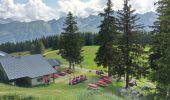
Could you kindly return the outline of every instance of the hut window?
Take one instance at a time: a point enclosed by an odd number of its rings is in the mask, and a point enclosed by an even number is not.
[[[42,82],[43,81],[43,77],[42,79],[41,77],[37,79],[38,82]]]

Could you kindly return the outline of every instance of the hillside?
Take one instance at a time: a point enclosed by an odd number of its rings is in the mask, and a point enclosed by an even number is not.
[[[2,94],[3,95],[15,95],[30,96],[37,97],[41,100],[89,100],[129,100],[129,99],[126,95],[126,98],[121,97],[119,91],[124,85],[124,80],[122,79],[121,81],[117,82],[116,79],[113,79],[113,82],[107,87],[101,87],[99,90],[95,91],[90,91],[87,87],[89,83],[95,83],[96,81],[101,79],[101,77],[96,75],[94,69],[98,69],[93,59],[95,58],[95,54],[98,49],[98,46],[84,46],[83,49],[84,50],[83,52],[84,60],[82,64],[83,64],[83,69],[80,69],[78,64],[77,66],[76,64],[76,72],[70,75],[62,76],[56,79],[55,82],[55,83],[49,85],[45,85],[33,87],[23,87],[13,86],[2,83],[0,83],[0,98]],[[72,86],[68,85],[68,81],[70,76],[73,77],[81,74],[86,74],[88,78],[88,80],[82,83]],[[154,84],[146,79],[140,79],[142,80],[137,80],[138,86],[132,88],[135,90],[137,90],[141,92],[146,96],[150,93],[155,91],[153,90],[152,92],[152,90],[148,92],[146,91],[141,91],[141,87],[147,85],[154,88]],[[58,55],[56,53],[59,51],[52,51],[49,49],[47,50],[46,50],[44,54],[47,59],[50,58],[52,58],[60,60],[62,63],[62,69],[67,66],[67,62]],[[11,55],[15,55],[15,56],[19,54],[24,55],[29,55],[29,52],[21,52],[19,53],[14,53]],[[93,72],[89,72],[90,69]],[[82,98],[85,97],[87,98]]]

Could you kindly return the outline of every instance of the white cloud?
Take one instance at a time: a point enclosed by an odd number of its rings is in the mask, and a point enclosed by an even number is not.
[[[24,7],[25,12],[24,10],[25,14],[26,12],[26,17],[30,18],[31,19],[37,20],[38,19],[43,20],[47,20],[55,16],[54,15],[53,11],[54,13],[53,9],[45,5],[42,1],[43,0],[30,0]]]
[[[45,5],[42,1],[43,0],[30,0],[25,4],[14,4],[14,1],[12,0],[3,0],[0,2],[2,2],[0,6],[0,14],[2,18],[11,18],[15,20],[25,21],[40,20],[48,20],[54,17],[55,13],[52,12],[54,12],[53,9]]]
[[[95,14],[99,12],[97,11],[102,11],[103,7],[105,4],[104,0],[89,0],[88,2],[84,2],[80,0],[59,0],[58,3],[59,7],[57,8],[61,8],[59,10],[59,12],[63,12],[66,13],[70,11],[75,15],[83,17],[89,16],[87,15],[91,14]]]
[[[80,16],[85,17],[92,14],[97,14],[99,12],[103,11],[104,6],[105,8],[106,2],[108,0],[88,0],[88,2],[84,2],[81,0],[59,0],[58,3],[60,9],[60,13],[61,12],[67,13],[69,11],[73,12],[76,16]],[[154,2],[159,1],[157,0],[131,0],[130,3],[135,10],[136,8],[136,12],[139,13],[143,13],[151,11],[154,11],[155,10],[154,6]],[[117,11],[118,10],[122,9],[123,5],[123,0],[112,0],[114,7],[113,5],[113,9]]]
[[[0,9],[0,14],[2,18],[11,18],[15,20],[25,21],[40,20],[49,20],[54,18],[58,18],[65,15],[70,11],[75,15],[77,16],[86,17],[92,14],[95,15],[102,11],[106,4],[106,1],[108,0],[89,0],[85,2],[85,0],[58,0],[57,3],[56,7],[54,8],[48,6],[41,0],[29,0],[27,3],[23,4],[16,4],[15,5],[14,0],[1,0]],[[154,11],[154,5],[152,4],[158,0],[131,0],[130,3],[131,5],[132,3],[132,7],[136,9],[138,13],[143,13],[151,11]],[[112,0],[112,1],[114,5],[114,10],[122,9],[123,4],[123,0]]]
[[[151,11],[155,11],[154,3],[158,1],[159,0],[131,0],[130,3],[131,3],[133,8],[137,10],[138,13],[143,13]]]

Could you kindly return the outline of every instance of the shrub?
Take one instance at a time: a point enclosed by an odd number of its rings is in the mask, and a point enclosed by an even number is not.
[[[6,95],[0,96],[0,100],[36,100],[39,99],[32,96],[25,96],[13,94],[10,94]]]

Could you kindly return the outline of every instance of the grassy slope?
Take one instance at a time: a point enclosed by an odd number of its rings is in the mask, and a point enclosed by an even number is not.
[[[40,98],[40,100],[79,100],[77,99],[83,96],[88,96],[90,92],[94,94],[94,96],[90,96],[96,98],[94,99],[102,100],[119,99],[119,100],[123,99],[119,97],[117,92],[118,88],[122,86],[122,82],[118,83],[113,82],[109,87],[105,88],[100,88],[100,90],[98,91],[93,91],[87,90],[87,84],[93,82],[95,82],[100,78],[95,75],[96,74],[90,73],[89,72],[85,74],[88,76],[88,81],[79,84],[74,86],[69,86],[68,84],[68,80],[63,81],[55,84],[51,84],[49,85],[36,87],[30,88],[15,87],[13,86],[7,85],[0,83],[0,95],[7,94],[27,95],[29,95]],[[82,99],[85,100],[89,100],[87,99]],[[74,73],[73,77],[75,75]],[[114,95],[111,94],[113,93]]]
[[[41,98],[41,100],[47,100],[45,99],[54,100],[57,98],[59,100],[75,100],[81,95],[88,95],[87,86],[88,83],[92,83],[96,81],[98,79],[96,75],[88,73],[86,73],[90,79],[89,81],[84,84],[80,84],[75,86],[71,86],[67,85],[68,81],[67,80],[63,82],[58,83],[49,85],[50,86],[43,86],[31,88],[22,88],[10,86],[8,85],[0,84],[0,94],[7,93],[15,93],[19,94],[24,93],[22,94],[37,96]],[[110,97],[111,93],[116,94],[113,98],[117,100],[118,98],[118,93],[117,93],[119,88],[124,86],[124,82],[118,82],[120,83],[113,82],[109,87],[105,88],[101,88],[100,91],[95,94],[95,99],[102,100],[112,99]],[[84,60],[82,63],[84,68],[93,69],[99,69],[95,63],[94,61],[95,55],[98,49],[98,46],[86,46],[84,47],[83,48],[83,52]],[[57,49],[56,51],[52,51],[49,49],[47,50],[46,50],[44,54],[46,58],[52,58],[60,60],[63,64],[63,65],[67,65],[69,64],[56,53],[58,53]],[[138,83],[138,87],[133,88],[139,90],[140,90],[141,87],[145,85],[150,85],[148,86],[154,87],[154,85],[149,82],[146,82],[149,80],[141,79],[141,81],[138,80],[137,83]],[[21,55],[29,55],[29,52],[22,52]],[[18,53],[15,53],[11,55],[18,55]],[[147,51],[150,49],[148,48],[147,47],[145,51]],[[79,66],[78,64],[77,67]]]
[[[97,77],[94,73],[91,73],[87,72],[86,74],[89,80],[87,82],[79,84],[75,86],[69,86],[68,84],[68,80],[66,80],[62,82],[45,86],[35,87],[31,88],[13,87],[15,86],[6,85],[1,83],[0,86],[0,95],[7,94],[20,94],[29,95],[33,96],[38,97],[42,100],[65,100],[76,100],[79,98],[82,100],[80,97],[87,96],[88,98],[89,92],[92,92],[88,90],[87,89],[87,84],[90,83],[94,83],[101,78]],[[113,82],[109,87],[105,88],[100,88],[99,92],[95,91],[93,92],[94,94],[93,98],[100,100],[120,99],[121,100],[121,99],[118,95],[118,94],[117,90],[121,87],[123,86],[123,82],[118,82],[120,83]],[[97,66],[94,61],[95,55],[98,49],[98,46],[86,46],[82,48],[84,50],[82,54],[84,56],[84,60],[82,63],[82,64],[84,68],[93,69],[98,69]],[[68,64],[61,56],[57,54],[58,52],[58,50],[54,51],[52,51],[49,49],[45,51],[44,55],[47,59],[50,58],[56,59],[60,60],[63,64],[63,65],[67,65]],[[11,55],[15,56],[20,54],[21,55],[29,55],[29,52],[23,52],[19,53],[14,53]],[[79,67],[79,65],[76,66]],[[79,74],[81,73],[79,72],[78,72]],[[73,76],[75,75],[74,73]],[[84,99],[87,100],[89,99]],[[112,95],[113,94],[115,95]]]
[[[84,58],[84,62],[83,60],[82,64],[84,68],[93,69],[99,69],[95,63],[94,61],[95,55],[98,49],[98,46],[84,46],[83,49],[83,53],[82,54]],[[47,52],[44,54],[46,58],[52,58],[60,60],[64,65],[68,65],[68,61],[67,63],[61,56],[57,54],[58,52],[58,50],[55,51]],[[78,65],[77,65],[78,67],[80,66]]]

